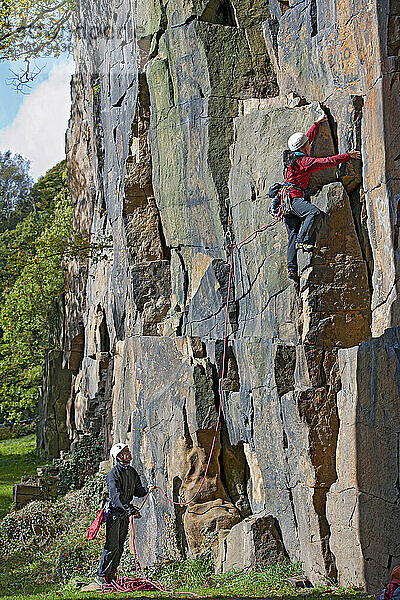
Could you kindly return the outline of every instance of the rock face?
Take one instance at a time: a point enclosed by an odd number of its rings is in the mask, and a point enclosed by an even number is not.
[[[301,561],[313,584],[329,578],[376,591],[400,558],[398,441],[400,432],[399,371],[398,217],[399,185],[399,5],[393,0],[374,3],[327,0],[136,0],[81,0],[75,24],[76,73],[72,83],[73,106],[67,139],[68,168],[77,229],[89,233],[96,252],[92,260],[70,262],[67,275],[62,366],[71,388],[65,401],[69,438],[89,429],[103,433],[106,452],[113,442],[128,440],[144,483],[156,482],[176,504],[171,506],[160,494],[152,496],[138,530],[145,564],[167,556],[171,542],[197,556],[210,545],[221,565],[228,563],[220,553],[237,527],[249,541],[254,532],[246,520],[260,513],[277,525],[283,554]],[[206,467],[217,419],[229,274],[229,243],[240,241],[267,222],[267,187],[282,177],[281,155],[290,133],[307,129],[324,110],[330,122],[322,124],[312,151],[319,157],[358,147],[363,159],[315,174],[310,184],[314,203],[325,212],[313,254],[299,254],[300,289],[287,281],[285,265],[286,234],[282,223],[263,232],[234,252],[233,281],[228,307],[228,342],[221,424],[208,471]],[[58,371],[48,371],[42,405],[53,406]],[[54,453],[51,423],[44,417],[42,446]]]

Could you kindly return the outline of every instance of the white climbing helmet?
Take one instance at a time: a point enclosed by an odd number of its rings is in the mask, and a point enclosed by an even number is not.
[[[128,447],[128,445],[123,443],[118,443],[114,445],[113,445],[110,451],[110,455],[112,459],[116,460],[118,455],[124,450],[124,448]]]
[[[299,150],[309,141],[307,135],[301,132],[297,132],[290,136],[288,140],[288,146],[290,150],[294,152],[295,151]]]

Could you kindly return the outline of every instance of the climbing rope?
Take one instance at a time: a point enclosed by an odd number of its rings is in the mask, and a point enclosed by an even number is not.
[[[146,575],[144,569],[140,560],[136,544],[134,528],[134,517],[130,516],[130,527],[132,546],[135,564],[135,577],[130,577],[119,572],[116,578],[107,584],[103,584],[101,591],[103,593],[121,593],[143,591],[158,591],[163,593],[188,595],[194,598],[200,598],[200,596],[192,592],[188,592],[166,589],[157,581],[150,580]],[[145,499],[141,506],[142,506],[147,498],[148,494]]]
[[[198,496],[205,482],[214,450],[220,424],[222,411],[222,403],[224,392],[223,388],[225,377],[228,333],[228,322],[229,306],[232,283],[232,278],[234,263],[234,253],[235,249],[239,250],[241,246],[253,240],[257,234],[268,229],[280,221],[280,214],[274,220],[262,227],[254,231],[248,236],[237,243],[230,243],[230,254],[227,296],[225,314],[224,337],[222,365],[221,373],[219,406],[217,420],[213,438],[204,474],[199,487],[194,495],[187,502],[178,502],[169,498],[162,488],[154,486],[170,504],[181,506],[187,506]],[[109,584],[103,584],[102,588],[102,592],[123,592],[146,591],[157,591],[168,593],[190,595],[196,598],[201,597],[191,592],[181,592],[173,590],[164,589],[160,583],[147,578],[140,560],[136,544],[133,521],[133,517],[130,517],[130,527],[132,544],[131,549],[133,552],[135,563],[135,577],[131,577],[118,574],[117,578]],[[139,508],[139,512],[149,497],[150,493],[148,492]]]
[[[234,259],[234,253],[235,249],[239,250],[241,246],[254,240],[257,234],[266,230],[278,223],[282,219],[279,213],[271,222],[256,230],[236,244],[230,244],[230,254],[228,284],[227,295],[225,314],[224,337],[222,365],[220,387],[220,393],[218,413],[216,425],[212,443],[207,462],[205,471],[199,487],[196,492],[188,501],[182,502],[178,502],[170,499],[160,487],[154,486],[170,504],[176,505],[181,507],[188,506],[199,494],[205,482],[214,450],[222,414],[222,402],[224,395],[223,387],[224,383],[226,366],[226,358],[228,334],[228,322],[229,306],[232,283],[232,279]],[[147,495],[143,504],[147,499]]]

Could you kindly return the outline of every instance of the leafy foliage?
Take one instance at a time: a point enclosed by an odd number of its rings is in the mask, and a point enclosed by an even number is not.
[[[19,420],[33,416],[36,408],[42,361],[51,341],[53,349],[57,349],[52,335],[59,321],[60,308],[64,291],[64,260],[70,258],[85,261],[90,258],[94,261],[107,257],[107,251],[112,240],[106,236],[92,243],[89,234],[74,231],[72,224],[73,209],[70,201],[66,183],[66,168],[64,160],[51,170],[33,186],[27,201],[32,211],[12,228],[0,233],[0,421]]]
[[[12,155],[10,151],[0,152],[0,232],[13,228],[20,219],[28,212],[31,205],[30,192],[34,182],[29,174],[29,170],[30,162],[18,154]]]
[[[90,511],[91,499],[85,490],[63,496],[55,502],[37,501],[30,503],[19,511],[9,513],[0,523],[0,542],[7,559],[0,567],[0,592],[23,591],[56,584],[68,580],[74,575],[90,577],[95,571],[101,550],[101,545],[104,541],[104,527],[97,541],[89,542],[84,538],[94,514]]]
[[[0,311],[0,326],[2,334],[0,342],[0,420],[19,420],[34,413],[37,401],[42,362],[49,339],[52,324],[57,316],[57,300],[63,293],[64,278],[62,260],[72,243],[72,207],[69,200],[66,184],[66,170],[64,161],[53,169],[31,189],[29,200],[33,210],[11,230],[7,230],[0,234],[0,290],[1,294]]]
[[[2,439],[0,442],[0,519],[11,509],[12,501],[12,493],[13,487],[17,481],[19,481],[22,475],[30,475],[36,473],[36,467],[42,463],[36,452],[36,435],[30,435],[16,439]]]
[[[13,59],[23,56],[36,56],[38,52],[48,53],[56,53],[60,51],[59,44],[62,39],[69,39],[69,33],[66,24],[71,15],[73,3],[69,0],[43,0],[36,2],[29,0],[1,0],[0,23],[1,28],[0,45],[1,59]]]
[[[103,452],[103,442],[98,436],[91,434],[86,434],[75,443],[68,459],[61,459],[55,462],[59,467],[58,493],[63,494],[70,490],[80,489],[97,471]]]
[[[16,423],[6,424],[0,424],[0,441],[8,440],[13,439],[24,437],[36,433],[36,427],[37,419],[36,418],[22,421]]]
[[[31,60],[39,57],[52,56],[56,57],[70,49],[71,31],[70,22],[74,5],[74,0],[42,0],[38,1],[30,0],[0,0],[0,60],[12,60],[23,59],[26,66],[20,75],[15,74],[15,87],[20,91],[24,91],[24,86],[34,79],[38,72],[31,69]]]

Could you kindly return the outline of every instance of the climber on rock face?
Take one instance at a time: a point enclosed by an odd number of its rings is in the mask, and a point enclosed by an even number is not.
[[[143,497],[155,489],[152,484],[147,491],[143,487],[139,476],[134,468],[130,465],[132,455],[127,445],[123,443],[117,443],[111,448],[110,455],[117,462],[106,477],[109,500],[109,508],[107,512],[106,527],[106,540],[99,567],[95,580],[97,584],[102,585],[114,579],[123,551],[124,543],[128,533],[130,516],[137,518],[141,517],[139,510],[131,504],[133,497]]]
[[[352,158],[361,159],[361,153],[354,149],[343,154],[320,158],[310,157],[311,145],[316,136],[321,123],[327,121],[327,117],[324,115],[317,120],[306,134],[299,132],[293,134],[288,141],[289,150],[285,150],[283,154],[284,174],[284,183],[280,192],[280,200],[288,236],[287,261],[288,277],[297,282],[299,281],[297,258],[297,250],[312,251],[314,244],[314,236],[317,224],[322,215],[322,211],[309,202],[307,189],[311,174],[319,170],[334,167]]]

